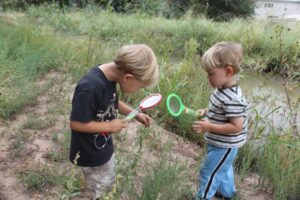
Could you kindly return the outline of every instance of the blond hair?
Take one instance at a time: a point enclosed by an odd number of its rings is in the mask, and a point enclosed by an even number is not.
[[[122,47],[118,50],[117,54],[113,61],[117,65],[119,70],[123,72],[132,74],[136,79],[144,83],[146,87],[150,87],[154,85],[158,82],[159,76],[159,70],[156,57],[152,49],[148,46],[144,44],[129,44],[131,45],[126,45]]]
[[[243,58],[242,47],[239,43],[231,42],[220,42],[215,44],[206,51],[202,57],[202,65],[203,69],[207,71],[208,70],[215,67],[222,68],[229,66],[233,67],[234,72],[235,74],[239,72],[240,70],[240,66]]]

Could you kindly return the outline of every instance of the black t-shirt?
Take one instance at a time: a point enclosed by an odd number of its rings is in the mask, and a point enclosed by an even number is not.
[[[103,122],[112,120],[117,118],[118,110],[118,98],[116,90],[116,83],[108,80],[101,70],[96,66],[89,71],[79,82],[76,86],[72,102],[72,108],[70,120],[82,122],[99,121]],[[77,153],[79,153],[79,158],[77,161],[77,165],[82,166],[87,166],[92,167],[101,165],[108,161],[111,157],[114,151],[113,142],[109,134],[105,136],[100,133],[84,133],[72,130],[70,149],[70,161],[73,163]]]

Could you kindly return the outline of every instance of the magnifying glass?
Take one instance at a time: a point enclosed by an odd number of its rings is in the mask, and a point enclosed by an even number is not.
[[[141,102],[139,106],[130,113],[124,118],[130,120],[136,117],[138,113],[148,109],[152,108],[156,106],[160,103],[162,99],[162,95],[157,93],[150,95],[144,98]]]
[[[168,112],[173,116],[176,117],[180,116],[183,113],[185,113],[195,117],[199,118],[201,117],[200,113],[197,112],[193,110],[186,107],[183,103],[180,97],[177,95],[173,93],[167,97],[167,99],[166,104]]]

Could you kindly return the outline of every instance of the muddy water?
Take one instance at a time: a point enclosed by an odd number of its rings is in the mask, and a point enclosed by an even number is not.
[[[267,74],[248,73],[242,72],[240,79],[240,84],[246,95],[250,103],[251,115],[261,117],[260,121],[269,131],[271,127],[279,131],[283,131],[289,129],[291,126],[291,111],[289,107],[286,93],[282,78],[274,76]],[[287,87],[288,95],[292,104],[292,111],[296,119],[296,123],[299,131],[300,129],[300,83],[292,82],[288,82]]]

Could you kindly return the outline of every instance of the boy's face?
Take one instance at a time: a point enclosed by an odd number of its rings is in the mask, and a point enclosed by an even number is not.
[[[231,66],[230,69],[228,67],[224,68],[221,68],[215,67],[210,69],[209,69],[205,72],[207,72],[207,76],[210,84],[213,88],[217,88],[228,87],[228,86],[231,82],[233,77],[233,73],[232,68]]]
[[[140,89],[145,87],[145,84],[142,82],[138,80],[133,76],[130,74],[125,74],[120,82],[119,81],[121,91],[125,93],[132,93],[136,92]]]

